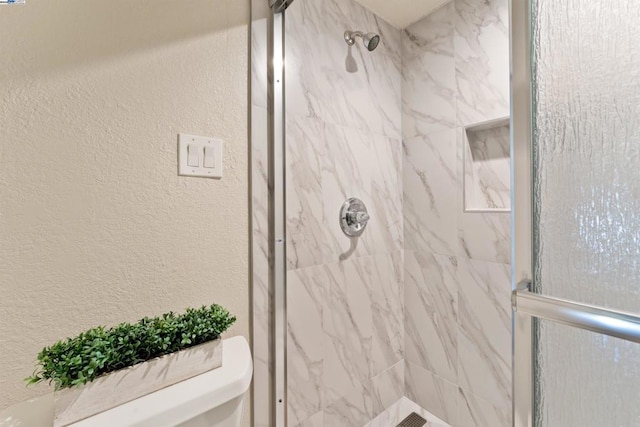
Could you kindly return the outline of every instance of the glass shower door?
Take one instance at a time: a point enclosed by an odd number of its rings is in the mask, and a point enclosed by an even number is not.
[[[534,0],[523,2],[513,1],[528,6],[530,99],[532,212],[530,219],[531,235],[532,286],[515,292],[516,324],[523,314],[531,316],[532,367],[528,374],[532,382],[531,409],[526,425],[516,412],[526,404],[519,400],[527,396],[515,394],[516,425],[560,427],[585,426],[640,426],[640,324],[636,314],[640,311],[640,101],[640,0]],[[515,334],[515,351],[523,347],[522,336]],[[522,367],[516,360],[516,376],[523,377]]]

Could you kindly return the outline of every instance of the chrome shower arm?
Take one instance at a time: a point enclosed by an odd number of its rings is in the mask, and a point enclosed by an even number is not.
[[[364,39],[364,33],[360,31],[351,31],[347,30],[346,32],[345,30],[344,37],[345,41],[349,46],[353,46],[355,43],[355,39],[356,37],[360,37]]]

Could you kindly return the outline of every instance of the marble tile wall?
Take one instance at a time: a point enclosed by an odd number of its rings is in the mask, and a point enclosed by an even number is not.
[[[509,45],[507,0],[454,0],[405,30],[402,37],[402,99],[405,290],[405,384],[407,397],[454,427],[509,426],[511,405],[510,234],[510,213],[465,212],[463,202],[465,127],[509,115]],[[480,206],[490,207],[496,201],[480,199]]]
[[[500,122],[489,124],[487,128],[475,129],[467,128],[463,134],[464,182],[465,211],[480,210],[499,210],[510,209],[510,130],[509,123],[504,124]]]
[[[286,23],[287,144],[288,390],[288,414],[290,426],[362,426],[406,396],[452,426],[507,426],[510,419],[510,331],[509,308],[510,218],[508,213],[463,213],[462,189],[464,126],[508,115],[508,61],[507,0],[455,0],[404,31],[397,30],[351,0],[299,0],[288,9]],[[253,1],[252,60],[253,321],[254,382],[253,386],[254,426],[269,426],[270,366],[266,158],[267,112],[266,81],[266,2]],[[363,199],[373,217],[363,237],[352,241],[342,234],[337,219],[340,206],[349,196]],[[342,36],[346,29],[374,31],[383,36],[381,46],[371,54],[358,45],[348,50]],[[359,67],[355,74],[345,71],[349,53]]]
[[[288,368],[288,420],[290,426],[362,426],[404,396],[404,283],[402,190],[401,91],[401,32],[351,0],[304,0],[295,2],[287,9],[286,29],[287,246]],[[341,230],[338,219],[341,206],[350,197],[361,198],[368,208],[371,219],[363,235],[357,239],[348,239]],[[349,49],[343,38],[345,30],[373,31],[381,34],[381,45],[371,54],[359,43]],[[359,69],[352,74],[346,70],[346,57],[351,54]]]

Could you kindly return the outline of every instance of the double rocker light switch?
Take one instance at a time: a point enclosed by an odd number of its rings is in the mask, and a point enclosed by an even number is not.
[[[205,146],[204,149],[204,159],[203,164],[205,168],[214,168],[216,167],[216,163],[215,161],[216,157],[215,148],[211,146]]]
[[[199,152],[201,148],[194,144],[190,144],[192,145],[187,145],[187,166],[192,167],[199,167]]]
[[[184,176],[189,176],[215,178],[222,178],[222,154],[223,142],[221,139],[183,134],[179,134],[179,154],[178,158],[179,168],[178,174]]]

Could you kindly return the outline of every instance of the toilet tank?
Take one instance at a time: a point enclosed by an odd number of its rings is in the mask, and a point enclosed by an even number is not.
[[[209,427],[237,427],[241,425],[244,399],[252,378],[253,368],[249,346],[243,336],[223,340],[223,361],[221,367],[165,388],[74,424],[75,427]],[[0,412],[0,427],[49,427],[53,424],[54,408],[53,393],[17,404]]]
[[[111,427],[116,426],[147,427],[240,427],[242,419],[244,399],[251,381],[253,370],[250,348],[244,337],[239,336],[223,340],[223,361],[221,367],[129,402],[107,411],[73,424],[74,427]]]

